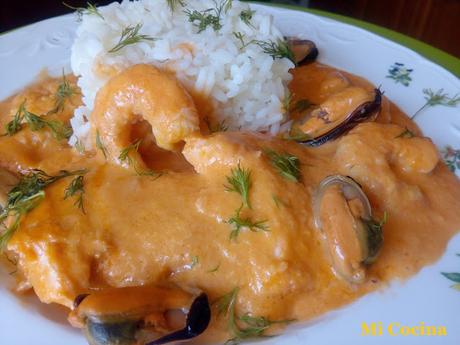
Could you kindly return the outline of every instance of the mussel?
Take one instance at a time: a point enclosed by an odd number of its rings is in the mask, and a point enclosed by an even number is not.
[[[310,40],[296,38],[294,37],[286,37],[287,43],[292,52],[294,56],[294,61],[298,67],[315,61],[317,59],[319,52],[314,42]]]
[[[369,200],[359,184],[355,182],[352,178],[340,175],[335,175],[325,178],[320,184],[314,198],[314,213],[315,225],[322,233],[331,259],[334,272],[337,276],[351,283],[362,283],[366,275],[366,267],[376,260],[383,243],[383,234],[382,230],[383,222],[378,222],[373,219],[372,209]]]
[[[205,331],[210,321],[211,313],[207,295],[202,293],[195,297],[188,293],[176,288],[150,287],[107,288],[91,294],[86,294],[77,296],[74,303],[74,308],[69,317],[71,324],[77,327],[83,328],[86,337],[90,345],[159,345],[177,341],[192,339]],[[174,330],[174,323],[169,320],[167,313],[174,311],[187,311],[186,315],[185,328]]]
[[[315,147],[319,146],[344,134],[361,122],[372,120],[377,114],[380,109],[382,100],[382,92],[378,89],[374,89],[372,93],[360,87],[350,86],[332,95],[324,102],[312,110],[302,124],[297,124],[291,129],[291,133],[296,132],[295,137],[301,138],[297,141],[306,145]]]

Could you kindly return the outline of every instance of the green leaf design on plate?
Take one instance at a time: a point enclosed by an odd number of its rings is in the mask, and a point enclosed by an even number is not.
[[[441,151],[442,157],[445,163],[452,172],[454,173],[458,170],[460,170],[460,149],[455,149],[450,146],[446,146],[444,150]],[[460,253],[456,255],[460,256]]]
[[[443,272],[440,273],[448,279],[457,283],[460,283],[460,273],[456,272],[449,273]]]

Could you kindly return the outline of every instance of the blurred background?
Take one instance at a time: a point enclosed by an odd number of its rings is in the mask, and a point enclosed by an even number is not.
[[[460,58],[460,0],[290,0],[276,0],[274,1],[258,1],[297,5],[326,11],[351,17],[376,24],[402,33],[430,44]],[[47,18],[71,12],[69,8],[65,7],[60,0],[34,0],[30,1],[8,0],[0,0],[0,32],[6,31]],[[66,0],[68,4],[75,7],[86,6],[86,0]],[[97,5],[103,5],[111,2],[114,0],[97,0]]]

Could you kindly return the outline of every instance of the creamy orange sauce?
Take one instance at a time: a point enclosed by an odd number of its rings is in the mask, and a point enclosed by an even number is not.
[[[148,168],[167,171],[160,178],[138,176],[131,170],[104,160],[100,152],[79,153],[64,142],[57,142],[47,130],[32,133],[27,127],[12,137],[0,137],[0,166],[17,173],[35,167],[54,175],[60,170],[90,169],[85,176],[84,213],[73,205],[74,199],[62,199],[71,177],[47,187],[45,201],[24,217],[19,229],[8,243],[8,253],[18,259],[18,268],[43,303],[59,303],[71,309],[75,296],[98,289],[171,283],[187,291],[195,289],[206,292],[212,301],[236,287],[240,287],[236,309],[239,315],[247,312],[275,320],[286,319],[307,320],[351,302],[366,293],[385,287],[391,279],[405,279],[440,257],[449,240],[460,228],[460,182],[438,158],[437,152],[430,141],[421,137],[397,138],[405,126],[420,135],[418,128],[395,105],[384,99],[381,112],[375,122],[360,124],[347,134],[318,148],[311,148],[263,134],[239,132],[226,132],[186,138],[184,147],[173,153],[156,147],[148,125],[141,122],[132,129],[130,138],[146,137],[140,149],[140,156]],[[384,243],[379,258],[368,268],[365,282],[356,286],[334,276],[321,234],[314,224],[312,205],[313,196],[321,180],[334,173],[349,176],[359,183],[370,200],[375,216],[380,219],[386,211],[389,219],[384,228]],[[315,63],[294,70],[291,90],[297,100],[305,98],[316,104],[323,103],[329,96],[350,83],[368,90],[374,88],[367,81],[319,64]],[[253,209],[243,209],[242,216],[265,221],[270,231],[253,232],[243,229],[235,241],[230,240],[231,227],[227,222],[241,203],[240,195],[225,190],[226,178],[238,163],[251,170],[252,186],[249,197]],[[10,121],[20,103],[26,97],[28,109],[41,114],[52,108],[58,80],[45,79],[0,104],[0,128]],[[264,152],[267,148],[298,156],[301,163],[301,181],[297,183],[281,177]],[[225,339],[226,320],[215,315],[206,337]],[[80,101],[75,95],[58,117],[66,122]]]

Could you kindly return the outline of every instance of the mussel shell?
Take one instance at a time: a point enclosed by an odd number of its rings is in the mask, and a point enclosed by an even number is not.
[[[309,146],[316,147],[321,145],[329,141],[329,140],[333,140],[346,133],[353,128],[358,124],[367,120],[371,118],[379,111],[381,107],[382,97],[382,92],[378,89],[374,89],[375,94],[374,101],[366,102],[357,107],[354,111],[349,114],[343,122],[334,128],[327,132],[315,138],[302,141],[299,142]]]
[[[309,40],[292,37],[287,37],[287,42],[292,51],[294,55],[294,60],[297,66],[301,66],[313,62],[317,59],[319,53],[318,49],[313,41]]]
[[[356,196],[363,204],[365,213],[366,213],[364,218],[371,220],[372,218],[372,208],[368,199],[366,195],[362,189],[360,184],[358,183],[352,178],[348,176],[338,175],[331,175],[322,180],[320,184],[314,197],[314,201],[313,206],[315,226],[319,229],[322,229],[320,214],[321,201],[323,194],[327,188],[335,184],[340,185],[346,199],[349,200]]]
[[[84,332],[87,339],[90,345],[132,345],[136,343],[136,333],[140,327],[141,321],[137,320],[131,320],[120,322],[102,322],[95,320],[87,319],[86,326]]]

